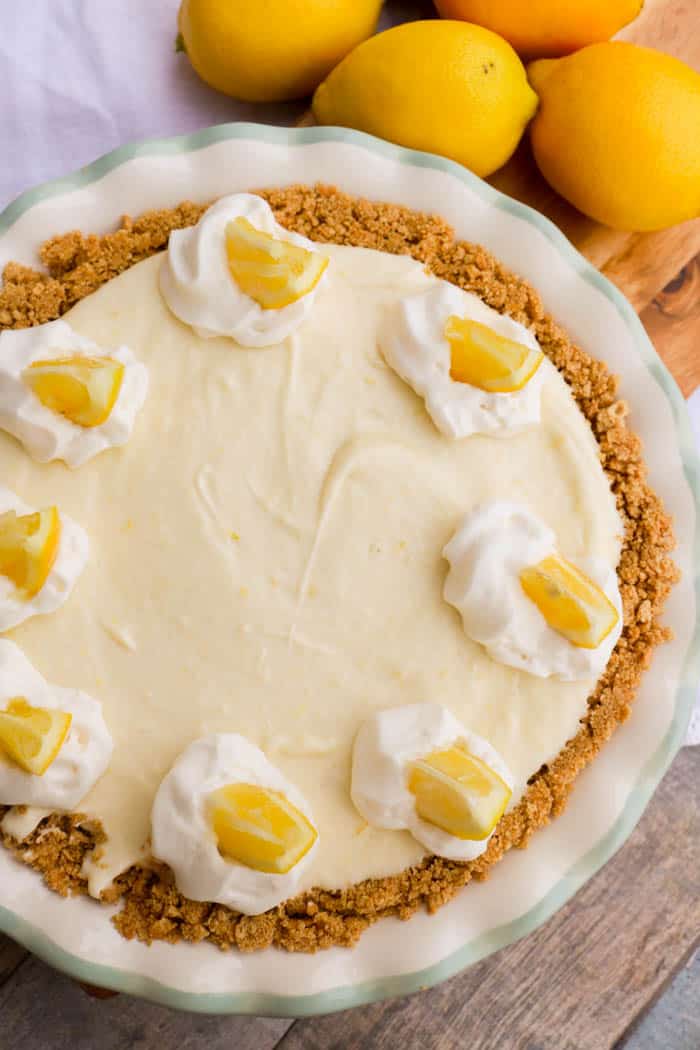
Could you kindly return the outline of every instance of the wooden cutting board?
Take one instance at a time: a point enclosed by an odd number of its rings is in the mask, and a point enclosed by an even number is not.
[[[583,215],[556,194],[543,179],[533,161],[527,134],[510,162],[487,181],[505,193],[535,208],[550,218],[594,265],[620,288],[640,315],[652,338],[687,396],[700,382],[700,351],[694,352],[700,322],[700,219],[684,223],[664,231],[644,234],[628,234],[609,229]],[[642,13],[633,23],[618,34],[618,38],[658,49],[674,55],[700,71],[700,5],[697,0],[646,0]],[[307,125],[315,123],[309,111],[299,123]]]

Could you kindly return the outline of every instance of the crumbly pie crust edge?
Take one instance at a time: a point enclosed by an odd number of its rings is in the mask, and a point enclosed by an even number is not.
[[[629,714],[643,670],[649,665],[654,648],[671,635],[659,622],[664,602],[679,572],[668,556],[674,545],[672,525],[658,496],[648,487],[640,440],[626,425],[627,405],[616,397],[617,380],[604,365],[573,344],[544,308],[537,292],[480,246],[456,240],[444,219],[396,205],[351,197],[330,186],[317,185],[260,191],[281,224],[316,241],[372,248],[396,254],[408,254],[423,262],[434,274],[478,295],[489,305],[531,328],[544,350],[567,381],[596,438],[625,529],[618,574],[624,609],[624,631],[591,697],[577,733],[551,762],[532,774],[522,799],[500,822],[484,854],[466,864],[433,857],[392,877],[367,880],[339,891],[312,889],[259,916],[244,916],[218,904],[190,901],[177,891],[171,871],[164,865],[134,866],[120,876],[103,898],[121,907],[112,921],[123,936],[144,941],[210,941],[221,949],[258,950],[272,945],[291,951],[311,952],[333,946],[352,946],[368,926],[388,914],[407,920],[422,906],[433,913],[472,879],[482,880],[510,848],[526,848],[533,833],[563,811],[577,776]],[[6,264],[0,296],[0,328],[20,328],[52,321],[114,276],[166,247],[170,231],[196,223],[208,205],[184,202],[176,208],[149,212],[137,218],[123,217],[118,231],[104,235],[85,235],[76,231],[52,237],[39,250],[45,273],[14,262]],[[87,892],[81,870],[85,855],[105,841],[102,829],[76,814],[52,814],[21,842],[5,834],[1,842],[20,860],[40,872],[49,888],[62,895]]]

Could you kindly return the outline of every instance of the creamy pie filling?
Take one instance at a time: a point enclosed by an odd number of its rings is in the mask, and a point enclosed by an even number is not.
[[[551,369],[543,388],[542,424],[506,438],[478,436],[452,442],[440,434],[412,390],[386,365],[377,348],[377,329],[387,306],[433,281],[412,259],[357,248],[323,247],[333,261],[309,319],[298,332],[270,349],[243,350],[227,339],[201,339],[169,313],[158,292],[159,256],[135,266],[75,306],[65,318],[81,334],[106,346],[128,344],[150,371],[150,394],[128,444],[72,471],[58,463],[37,466],[12,438],[0,434],[0,467],[7,484],[32,505],[56,504],[89,531],[92,556],[75,592],[57,613],[30,621],[8,634],[49,681],[85,690],[101,700],[115,746],[110,767],[79,809],[102,822],[108,840],[88,863],[89,890],[97,896],[121,870],[148,856],[150,809],[158,784],[180,752],[197,737],[216,731],[241,733],[262,749],[309,801],[320,835],[319,847],[300,887],[339,887],[406,868],[425,854],[408,832],[374,830],[363,823],[349,795],[351,747],[360,723],[378,709],[429,700],[440,703],[497,749],[514,775],[516,804],[529,777],[575,734],[594,681],[564,683],[498,665],[464,634],[458,613],[441,597],[447,567],[440,554],[466,511],[485,501],[507,499],[527,505],[556,532],[560,548],[572,559],[598,557],[616,565],[623,530],[592,433],[563,380]],[[18,822],[11,811],[4,826],[28,828],[36,813]]]

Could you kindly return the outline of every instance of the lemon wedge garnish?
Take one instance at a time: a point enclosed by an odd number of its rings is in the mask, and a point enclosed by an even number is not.
[[[596,649],[618,623],[620,614],[604,592],[578,568],[558,554],[553,554],[535,565],[520,571],[520,582],[525,594],[534,602],[549,626],[579,648]]]
[[[124,376],[124,364],[107,357],[99,358],[75,355],[70,357],[35,361],[24,370],[22,378],[46,408],[65,417],[73,423],[88,428],[95,427],[105,422],[111,413],[119,394]]]
[[[30,599],[40,591],[47,579],[57,555],[61,532],[61,523],[59,513],[56,506],[20,516],[13,510],[0,514],[0,574],[10,579],[23,599]]]
[[[543,353],[502,336],[486,325],[469,319],[451,315],[445,325],[444,334],[450,345],[451,359],[450,375],[452,379],[491,393],[511,393],[522,389],[542,364]]]
[[[28,773],[39,776],[43,775],[57,756],[66,738],[72,722],[72,714],[63,711],[31,706],[23,696],[10,700],[5,710],[0,711],[0,749],[12,761]]]
[[[247,783],[231,783],[217,790],[209,796],[209,811],[219,850],[223,856],[260,872],[285,874],[311,849],[318,835],[304,814],[288,801],[282,793]]]
[[[454,746],[444,750],[437,750],[411,764],[408,782],[409,791],[415,796],[417,816],[456,837],[465,840],[482,840],[488,837],[500,819],[512,794],[511,790],[501,777],[484,762],[461,747]]]
[[[226,225],[226,247],[229,267],[232,277],[243,292],[251,297],[264,309],[278,309],[296,302],[315,288],[328,265],[328,259],[322,255],[273,236],[257,229],[244,217],[240,216]]]

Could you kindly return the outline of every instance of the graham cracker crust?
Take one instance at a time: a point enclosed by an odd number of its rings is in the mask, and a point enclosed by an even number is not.
[[[209,941],[222,949],[257,950],[273,945],[291,951],[311,952],[332,946],[352,946],[368,926],[388,914],[407,920],[422,906],[432,913],[472,879],[482,880],[510,848],[525,848],[534,832],[562,812],[578,774],[595,756],[617,726],[627,718],[643,671],[649,664],[654,648],[670,636],[658,617],[679,571],[667,555],[674,545],[671,523],[657,495],[649,488],[639,440],[626,424],[627,406],[616,398],[616,379],[605,366],[574,345],[544,309],[537,292],[478,245],[455,241],[451,228],[441,218],[396,206],[349,197],[330,186],[298,186],[261,192],[281,224],[316,241],[366,247],[416,257],[435,274],[480,296],[488,305],[530,327],[570,387],[599,444],[601,461],[609,478],[626,531],[618,571],[624,610],[624,630],[576,733],[552,762],[533,773],[520,804],[502,818],[483,855],[466,864],[433,857],[392,877],[368,880],[340,891],[311,890],[259,916],[244,916],[223,906],[190,901],[177,892],[171,871],[163,865],[131,868],[118,878],[104,898],[122,905],[113,921],[122,935],[144,941]],[[53,320],[118,273],[166,247],[170,231],[196,223],[207,206],[185,202],[173,209],[149,212],[137,218],[123,217],[119,231],[101,236],[72,232],[50,238],[39,251],[48,275],[11,261],[5,268],[0,298],[0,328],[21,328]],[[21,843],[5,834],[2,842],[18,858],[41,873],[49,888],[62,895],[87,892],[81,868],[85,857],[104,837],[100,828],[85,823],[78,815],[52,814]]]

